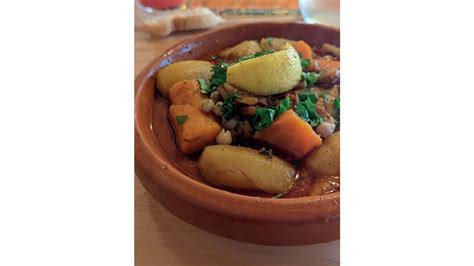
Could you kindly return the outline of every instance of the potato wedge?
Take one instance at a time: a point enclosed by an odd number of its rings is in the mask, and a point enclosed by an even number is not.
[[[258,52],[262,52],[263,51],[259,44],[255,41],[251,40],[253,41],[244,41],[235,46],[225,49],[219,53],[219,56],[223,58],[231,59],[235,59],[246,56],[254,54]]]
[[[205,148],[200,157],[198,163],[198,167],[203,177],[214,185],[242,189],[259,189],[271,193],[279,193],[286,192],[294,180],[296,172],[291,164],[274,156],[271,159],[266,156],[259,153],[259,151],[249,148],[237,146],[223,145],[212,145]]]
[[[271,50],[278,51],[284,49],[286,43],[291,43],[292,41],[282,38],[262,38],[260,41],[260,46],[265,50]]]
[[[168,91],[175,83],[183,80],[202,79],[210,80],[212,75],[211,71],[212,65],[210,62],[198,60],[188,60],[186,61],[180,61],[167,66],[159,71],[156,78],[156,85],[160,92],[164,96],[168,96]]]
[[[333,54],[335,56],[340,57],[340,48],[336,46],[331,44],[326,43],[322,45],[321,50],[326,53]]]
[[[304,167],[306,168],[309,173],[313,173],[320,176],[340,176],[340,135],[338,131],[331,136],[325,140],[320,148],[312,152],[306,159],[304,163]]]
[[[244,91],[256,95],[261,95],[265,96],[282,93],[291,89],[300,81],[301,77],[302,69],[298,53],[289,43],[284,50],[240,62],[230,66],[227,70],[227,82]]]

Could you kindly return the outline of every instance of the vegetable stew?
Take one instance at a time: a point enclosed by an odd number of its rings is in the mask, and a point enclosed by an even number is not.
[[[304,41],[269,37],[258,40],[248,40],[197,60],[180,61],[167,66],[157,73],[157,87],[163,98],[169,100],[168,113],[178,151],[192,162],[188,171],[210,185],[236,193],[262,197],[287,198],[326,194],[339,191],[340,181],[339,135],[340,123],[340,71],[339,48],[327,43],[320,47],[312,47]]]

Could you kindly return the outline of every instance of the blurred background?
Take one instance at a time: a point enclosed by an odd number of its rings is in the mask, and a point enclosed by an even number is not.
[[[198,33],[218,27],[236,24],[266,21],[272,21],[287,22],[291,21],[322,24],[339,27],[339,0],[213,0],[135,0],[135,77],[155,57],[174,44]],[[170,27],[171,21],[177,17],[187,17],[193,12],[201,12],[209,23],[192,29],[177,29]],[[199,9],[206,9],[209,12],[195,11]]]
[[[334,26],[339,26],[339,0],[135,0],[136,6],[136,12],[141,21],[146,23],[147,19],[151,16],[158,16],[163,15],[163,12],[168,12],[174,10],[182,10],[198,8],[209,8],[216,14],[225,18],[252,17],[286,17],[301,18],[304,22],[309,23],[327,24]]]

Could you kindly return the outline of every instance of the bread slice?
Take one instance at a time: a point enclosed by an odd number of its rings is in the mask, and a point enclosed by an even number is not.
[[[162,37],[166,36],[175,31],[183,31],[203,29],[214,27],[226,20],[217,15],[207,8],[196,8],[194,9],[188,9],[182,10],[182,9],[166,11],[162,11],[158,16],[144,19],[143,21],[146,26],[152,35]]]

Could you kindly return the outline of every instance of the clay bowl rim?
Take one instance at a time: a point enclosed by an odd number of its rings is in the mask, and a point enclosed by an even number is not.
[[[153,60],[135,79],[134,117],[135,131],[135,167],[139,168],[158,184],[167,188],[192,205],[211,211],[231,216],[263,221],[288,222],[300,222],[317,219],[326,221],[339,218],[339,208],[340,192],[317,196],[309,196],[294,198],[263,198],[238,194],[204,184],[185,174],[174,166],[165,155],[161,153],[152,139],[145,133],[150,133],[154,137],[151,126],[151,113],[139,112],[139,102],[144,100],[144,87],[147,81],[154,76],[160,68],[160,62],[164,61],[167,57],[193,43],[214,34],[236,29],[250,27],[254,25],[280,26],[289,25],[308,28],[317,27],[339,31],[338,28],[320,25],[312,25],[293,22],[258,22],[233,25],[202,33],[186,39],[172,46]],[[148,123],[140,123],[138,117],[144,115],[149,116]],[[142,181],[143,176],[137,174],[138,178]],[[145,186],[147,190],[152,189]],[[213,52],[210,48],[209,52]]]

